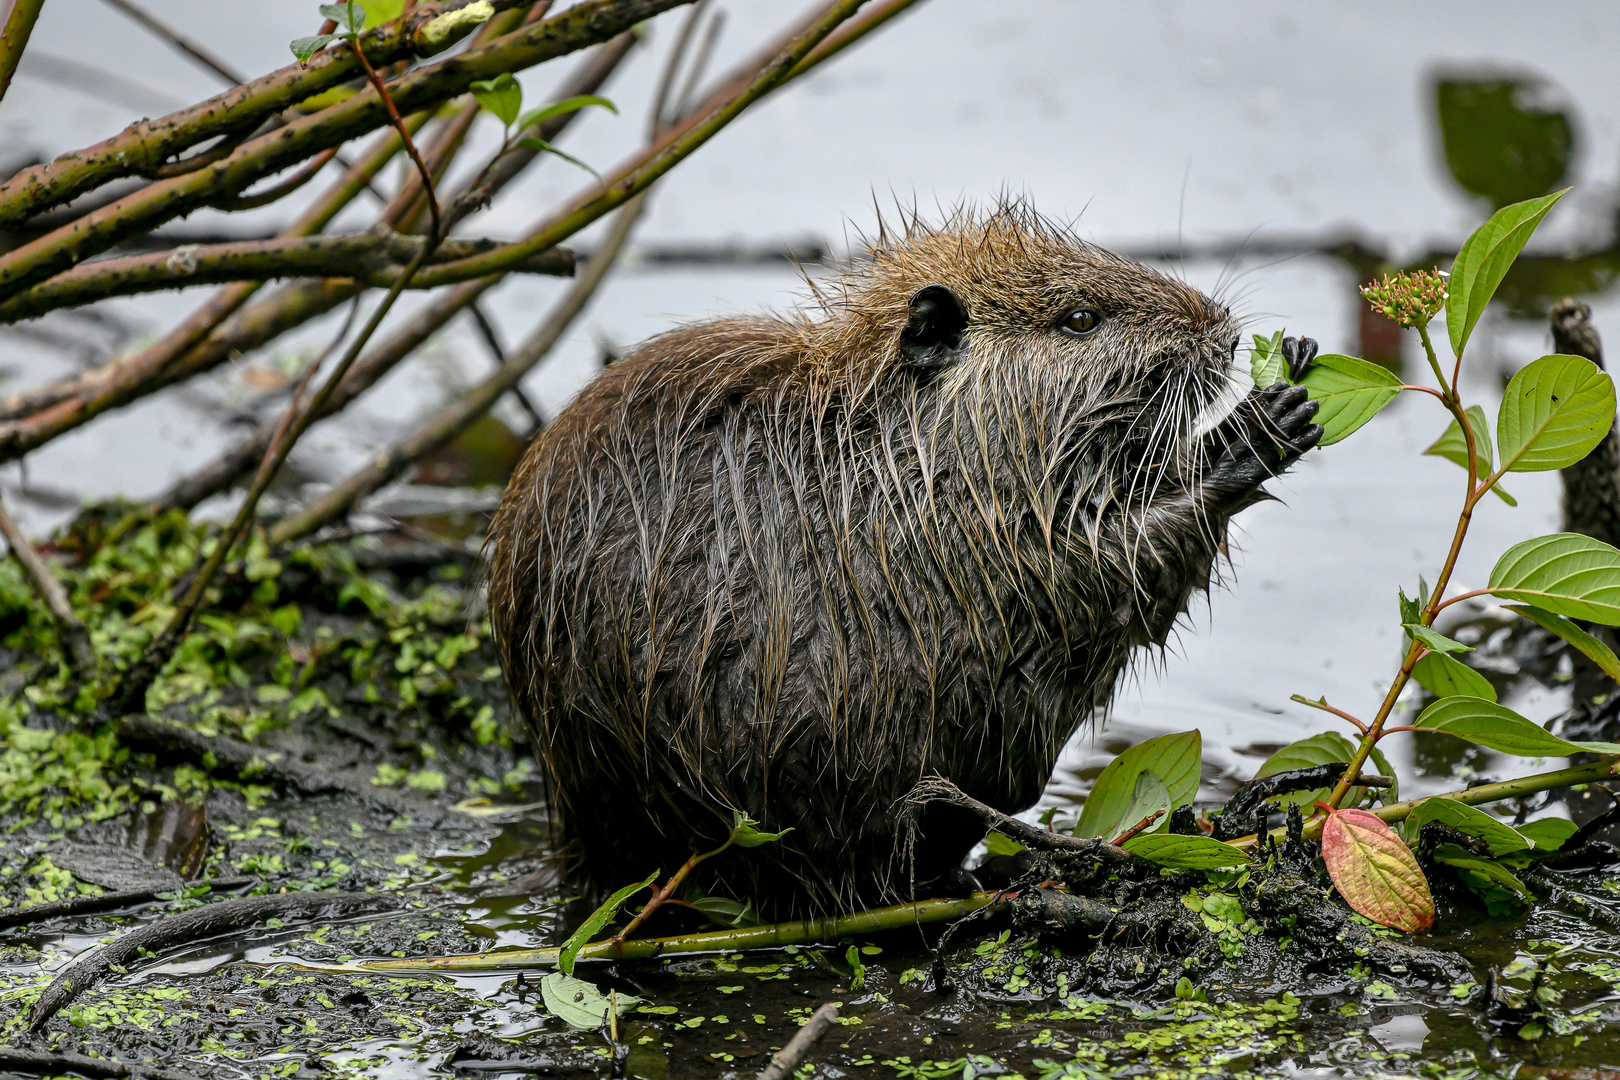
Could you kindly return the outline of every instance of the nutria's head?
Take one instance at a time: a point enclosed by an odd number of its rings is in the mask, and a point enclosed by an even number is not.
[[[1226,308],[1184,282],[1080,240],[1017,203],[977,217],[961,212],[937,228],[914,223],[902,236],[882,233],[868,247],[869,257],[839,279],[836,294],[825,297],[820,349],[834,383],[877,388],[897,382],[921,383],[919,393],[988,435],[1012,422],[1054,453],[1087,455],[1134,490],[1145,473],[1197,472],[1197,439],[1226,415],[1248,389],[1248,377],[1235,366],[1239,327]],[[1106,446],[1106,463],[1090,451]]]

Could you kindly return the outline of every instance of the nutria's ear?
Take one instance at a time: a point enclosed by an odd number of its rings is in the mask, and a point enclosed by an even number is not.
[[[961,347],[961,336],[968,323],[967,314],[959,299],[950,288],[941,284],[930,284],[917,291],[909,300],[910,317],[900,339],[902,353],[911,364],[930,367],[940,366],[950,361]]]

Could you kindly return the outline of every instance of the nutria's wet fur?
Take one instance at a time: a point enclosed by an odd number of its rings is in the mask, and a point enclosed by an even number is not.
[[[590,884],[614,888],[723,842],[737,809],[788,835],[781,843],[729,853],[706,866],[709,889],[758,902],[764,914],[854,908],[937,892],[984,830],[961,810],[931,807],[906,858],[902,798],[921,777],[937,772],[995,808],[1015,813],[1036,801],[1067,738],[1104,708],[1134,651],[1161,645],[1194,593],[1207,587],[1228,518],[1320,435],[1300,389],[1256,394],[1210,438],[1193,436],[1194,416],[1228,390],[1238,328],[1226,309],[1182,282],[1082,242],[1017,206],[879,238],[809,313],[713,320],[661,334],[607,369],[534,442],[510,484],[491,531],[490,609],[516,705],[532,727],[559,827]],[[1059,328],[1077,307],[1099,311],[1102,325],[1081,337]]]

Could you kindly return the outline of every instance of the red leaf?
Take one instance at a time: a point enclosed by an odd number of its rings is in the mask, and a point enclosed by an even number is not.
[[[1350,809],[1333,812],[1325,823],[1321,841],[1324,860],[1333,883],[1354,911],[1381,924],[1409,932],[1430,929],[1435,919],[1434,901],[1414,855],[1388,825],[1367,810]]]

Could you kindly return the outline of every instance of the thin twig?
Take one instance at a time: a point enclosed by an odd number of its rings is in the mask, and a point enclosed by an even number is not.
[[[498,368],[506,363],[507,355],[496,330],[479,303],[475,300],[467,309],[481,337],[485,343]],[[519,382],[512,389],[512,395],[530,418],[533,425],[532,432],[537,432],[545,426],[545,418]]]
[[[228,85],[235,86],[247,82],[247,77],[233,68],[199,44],[163,22],[129,0],[102,0],[107,4],[114,7],[180,52],[223,79]]]
[[[505,279],[501,274],[462,283],[410,316],[391,336],[361,358],[330,400],[324,416],[341,410],[384,376],[469,305]],[[266,424],[213,462],[184,479],[159,500],[159,505],[188,508],[223,490],[252,468],[269,444],[272,425]],[[599,91],[630,52],[636,36],[628,32],[604,44],[557,89],[555,100]],[[552,141],[580,114],[568,111],[545,123],[541,137]],[[494,190],[516,178],[518,172],[508,172],[497,178],[478,181]],[[410,191],[401,191],[401,198],[409,197]]]
[[[301,537],[349,512],[357,502],[384,486],[432,451],[446,444],[489,409],[553,349],[591,299],[613,265],[645,205],[640,196],[621,211],[603,247],[582,267],[568,292],[545,323],[494,375],[459,397],[408,436],[375,455],[370,463],[328,490],[303,509],[270,527],[269,538],[277,545]]]
[[[402,118],[388,87],[366,56],[359,36],[348,42],[364,68],[368,80],[386,108],[389,120],[402,139],[407,153],[416,168],[425,192],[432,221],[432,236],[443,239],[443,233],[440,209],[432,172],[420,154]]]
[[[285,179],[256,193],[231,196],[217,200],[212,204],[215,209],[230,211],[242,211],[256,209],[273,203],[300,189],[338,156],[337,148],[332,148],[317,155]]]
[[[4,25],[0,30],[0,99],[4,98],[29,40],[38,17],[43,6],[44,0],[13,0]]]
[[[768,1064],[758,1075],[758,1080],[786,1080],[795,1073],[811,1049],[837,1021],[839,1010],[838,1003],[830,1002],[818,1008],[782,1049],[773,1054]]]
[[[1116,846],[1122,845],[1148,828],[1164,816],[1165,810],[1156,810],[1146,816],[1109,842]]]
[[[83,678],[95,673],[96,659],[86,626],[73,610],[66,592],[33,547],[4,506],[0,502],[0,532],[37,593],[57,624],[65,658],[72,669]]]

